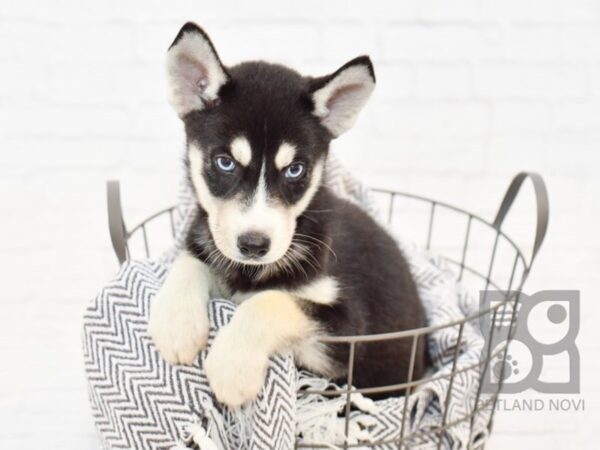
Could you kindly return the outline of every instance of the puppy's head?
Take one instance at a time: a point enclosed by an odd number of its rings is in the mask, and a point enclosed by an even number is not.
[[[292,243],[298,218],[307,207],[320,185],[329,142],[350,128],[374,88],[375,78],[370,60],[366,55],[352,60],[330,75],[317,78],[305,77],[285,67],[261,62],[249,62],[230,67],[224,66],[205,32],[193,23],[187,23],[180,31],[168,51],[167,70],[170,103],[186,125],[188,173],[200,205],[207,213],[210,232],[219,251],[229,259],[246,264],[270,264],[283,257]]]

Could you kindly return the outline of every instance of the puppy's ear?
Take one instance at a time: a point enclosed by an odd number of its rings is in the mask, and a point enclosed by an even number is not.
[[[168,51],[167,58],[168,98],[172,106],[181,118],[193,110],[200,110],[210,106],[217,102],[219,90],[229,80],[229,76],[213,46],[207,34],[194,23],[188,22],[182,27]]]
[[[360,111],[370,96],[375,86],[375,77],[372,64],[368,56],[362,56],[351,60],[331,75],[311,80],[310,89],[314,106],[313,114],[317,116],[325,127],[336,137],[340,135],[352,127]]]

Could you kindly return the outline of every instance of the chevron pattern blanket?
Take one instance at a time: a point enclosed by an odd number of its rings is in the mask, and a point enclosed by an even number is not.
[[[194,207],[189,192],[184,192],[177,213],[177,231],[174,247],[157,261],[131,260],[123,264],[113,280],[105,286],[85,311],[83,329],[84,357],[92,410],[104,449],[168,449],[172,448],[229,449],[292,449],[298,443],[326,444],[330,449],[343,448],[345,399],[296,394],[305,387],[340,389],[323,379],[297,370],[290,355],[275,356],[272,360],[262,392],[253,404],[238,410],[230,410],[218,404],[211,393],[202,366],[206,350],[192,367],[171,366],[162,360],[146,332],[150,304],[165,278],[170,263],[181,247],[184,234]],[[469,420],[462,420],[473,408],[478,387],[478,375],[471,370],[455,375],[450,397],[448,379],[440,379],[423,384],[407,398],[395,398],[374,402],[357,394],[352,395],[353,408],[351,413],[347,443],[367,448],[368,443],[397,438],[406,401],[409,413],[405,419],[405,434],[414,436],[406,445],[411,448],[467,448],[470,440],[476,439],[478,444],[486,440],[488,413],[477,414],[471,433]],[[426,308],[429,324],[436,325],[458,320],[475,312],[478,307],[477,300],[456,281],[456,276],[440,259],[399,238],[398,243],[406,255]],[[443,328],[427,337],[435,373],[446,374],[452,370],[452,357],[458,353],[457,371],[479,362],[484,340],[477,324],[467,323],[463,331],[461,348],[456,351],[458,327]],[[339,194],[347,196],[375,214],[367,191],[332,160],[328,167],[328,182]],[[234,303],[216,298],[208,304],[211,325],[209,345],[219,329],[229,321],[235,309]],[[456,424],[443,433],[437,432],[445,414],[447,424]],[[381,444],[376,449],[398,448],[396,444]]]

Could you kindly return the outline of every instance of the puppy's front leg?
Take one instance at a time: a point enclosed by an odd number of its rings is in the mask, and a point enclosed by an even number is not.
[[[204,263],[185,251],[175,261],[164,283],[156,297],[152,300],[148,331],[159,351],[165,360],[172,364],[193,364],[200,350],[205,348],[208,340],[209,324],[207,306],[212,280],[210,269]]]
[[[293,343],[310,333],[313,328],[311,321],[303,312],[292,295],[284,291],[270,290],[258,293],[242,303],[238,308],[229,324],[222,328],[215,338],[204,365],[210,385],[218,400],[230,406],[238,406],[256,398],[263,384],[270,356],[277,352],[290,348]]]

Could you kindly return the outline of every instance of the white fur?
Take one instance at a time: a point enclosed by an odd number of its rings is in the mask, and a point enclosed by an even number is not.
[[[236,291],[231,297],[231,299],[234,303],[239,304],[245,301],[250,298],[257,293],[256,291],[246,292]]]
[[[334,136],[338,136],[352,127],[360,111],[370,96],[375,86],[375,82],[367,66],[359,64],[347,67],[320,89],[313,93],[314,109],[314,114],[321,119],[322,123]]]
[[[215,198],[210,192],[202,174],[203,170],[203,159],[202,150],[194,144],[190,144],[188,152],[188,155],[190,163],[190,172],[193,186],[198,198],[200,205],[208,212],[209,216],[216,213],[219,205],[219,199]]]
[[[337,300],[339,292],[339,284],[335,278],[330,276],[322,276],[308,283],[297,289],[286,291],[291,295],[299,299],[308,301],[319,304],[328,305],[332,304]],[[257,291],[242,292],[238,291],[232,295],[232,299],[235,303],[239,304],[257,294]]]
[[[302,311],[291,294],[281,291],[270,290],[261,292],[253,296],[239,306],[229,324],[221,329],[215,339],[204,364],[209,383],[218,400],[230,406],[239,406],[256,398],[263,384],[270,356],[289,348],[315,331],[314,325]]]
[[[265,177],[266,163],[262,165],[259,180],[250,205],[238,198],[232,198],[225,200],[214,197],[210,192],[202,175],[203,161],[202,150],[194,144],[190,144],[188,152],[192,182],[199,201],[208,214],[208,223],[216,245],[222,253],[230,259],[248,264],[271,264],[282,258],[289,248],[294,234],[297,217],[305,210],[320,185],[323,171],[323,161],[318,161],[313,168],[309,185],[303,197],[294,205],[287,207],[272,199],[268,195]],[[237,247],[237,240],[239,236],[248,232],[259,232],[268,236],[271,242],[269,251],[262,259],[255,261],[246,260]]]
[[[313,372],[328,377],[337,377],[336,368],[328,354],[328,346],[322,342],[323,335],[319,333],[315,333],[297,342],[293,347],[293,352],[296,364]]]
[[[324,165],[324,159],[315,162],[312,171],[309,186],[300,200],[294,204],[291,208],[292,213],[295,219],[296,218],[301,215],[308,206],[314,196],[320,185],[323,173]]]
[[[237,217],[231,219],[234,220],[239,217],[238,224],[239,234],[256,231],[265,234],[271,241],[270,248],[266,256],[259,263],[272,263],[279,259],[286,253],[291,241],[291,238],[295,229],[295,217],[290,213],[289,209],[278,203],[271,200],[268,196],[265,171],[266,171],[266,163],[263,161],[258,182],[251,205],[247,208],[235,213]]]
[[[293,349],[295,359],[297,363],[310,370],[317,373],[332,377],[336,376],[335,367],[328,355],[328,349],[327,345],[323,344],[320,339],[323,335],[315,333],[298,342]],[[325,305],[330,305],[336,302],[339,294],[339,285],[336,279],[328,276],[324,276],[313,281],[290,293],[299,299]]]
[[[156,297],[152,299],[148,331],[155,345],[165,360],[172,364],[193,364],[200,350],[205,349],[208,337],[209,325],[207,310],[207,304],[209,297],[209,291],[213,285],[210,270],[206,265],[188,253],[184,252],[176,259],[164,283]]]
[[[252,152],[251,147],[247,139],[242,136],[238,136],[240,137],[235,138],[230,145],[231,154],[243,167],[248,166],[251,160],[252,156]]]
[[[296,147],[284,141],[280,146],[275,157],[275,164],[277,168],[281,170],[291,164],[294,159],[296,152]]]
[[[224,200],[214,197],[210,192],[202,174],[203,158],[201,149],[191,143],[189,150],[190,169],[192,177],[192,181],[200,203],[208,213],[208,223],[215,243],[221,252],[230,259],[251,264],[251,261],[246,261],[237,247],[237,240],[240,235],[251,231],[264,233],[271,239],[271,247],[268,254],[259,262],[263,264],[273,262],[282,257],[287,250],[295,227],[295,219],[286,208],[276,204],[272,204],[267,197],[264,173],[265,165],[261,168],[260,178],[250,206],[238,198]]]
[[[168,98],[170,103],[181,118],[193,110],[200,110],[204,108],[205,102],[215,100],[220,88],[227,80],[227,75],[210,44],[203,35],[197,32],[187,31],[167,53],[167,64]]]
[[[337,300],[339,289],[338,281],[335,278],[327,276],[323,276],[291,292],[295,296],[301,299],[320,304],[329,305],[333,303]]]

